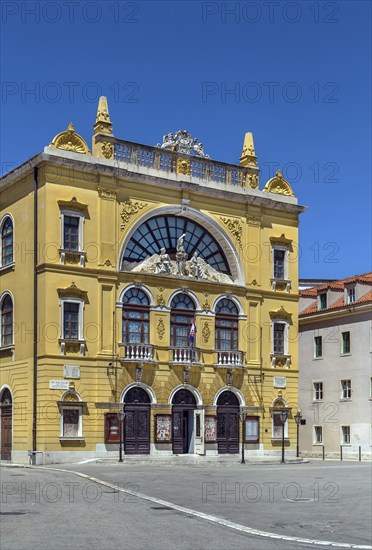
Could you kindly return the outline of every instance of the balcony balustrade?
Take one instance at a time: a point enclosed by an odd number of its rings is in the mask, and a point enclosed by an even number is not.
[[[215,364],[217,367],[236,368],[240,368],[244,367],[244,352],[235,350],[220,350],[216,351],[217,357],[217,363]]]
[[[154,347],[149,344],[123,344],[125,356],[120,360],[131,362],[129,361],[136,362],[150,362],[154,361]]]
[[[184,364],[201,363],[201,354],[199,349],[189,348],[173,348],[172,350],[173,354],[173,358],[172,363],[177,364]]]
[[[179,174],[200,180],[200,185],[207,185],[211,183],[222,183],[237,187],[249,187],[253,189],[258,189],[258,168],[252,167],[245,167],[213,160],[203,157],[189,155],[182,153],[122,140],[109,136],[97,136],[97,142],[107,142],[113,145],[113,160],[137,167],[137,171],[141,172],[141,167],[169,174]],[[130,165],[127,170],[131,170]]]

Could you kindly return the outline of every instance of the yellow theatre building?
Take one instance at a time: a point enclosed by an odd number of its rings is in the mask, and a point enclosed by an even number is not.
[[[210,159],[199,140],[183,130],[167,134],[155,147],[115,138],[106,98],[99,101],[91,149],[70,123],[44,150],[0,179],[0,389],[1,459],[16,462],[56,463],[92,458],[117,457],[121,436],[125,455],[229,455],[240,452],[242,443],[248,456],[280,455],[283,432],[287,454],[295,453],[298,398],[298,223],[303,209],[280,171],[267,182],[261,182],[252,134],[246,133],[239,165]]]

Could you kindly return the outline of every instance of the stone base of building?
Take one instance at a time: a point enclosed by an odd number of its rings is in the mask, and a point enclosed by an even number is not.
[[[85,461],[93,461],[97,460],[108,461],[117,461],[119,454],[119,445],[110,445],[109,451],[104,444],[97,444],[96,451],[37,451],[34,454],[29,451],[20,451],[14,450],[10,462],[15,464],[40,465],[71,463],[81,463]],[[214,460],[230,462],[240,462],[241,452],[233,454],[219,454],[217,449],[206,450],[204,455],[200,455],[193,453],[179,455],[173,454],[171,450],[158,449],[155,444],[151,444],[150,450],[150,454],[145,455],[127,455],[123,451],[123,457],[126,461],[144,461],[161,459],[165,459],[167,463],[176,464],[177,460],[192,461],[205,461],[209,459]],[[245,459],[248,461],[261,460],[263,461],[272,459],[277,460],[281,460],[281,451],[275,450],[265,450],[261,444],[258,449],[251,449],[245,448]],[[295,450],[286,450],[285,457],[288,459],[293,459],[297,456]]]

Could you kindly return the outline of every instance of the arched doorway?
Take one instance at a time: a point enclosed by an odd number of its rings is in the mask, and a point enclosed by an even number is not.
[[[193,394],[188,389],[179,389],[174,395],[172,401],[172,449],[174,454],[194,453],[194,411],[196,408],[196,400]]]
[[[12,444],[12,398],[10,390],[7,388],[5,388],[2,393],[0,397],[0,411],[1,433],[1,460],[11,460]]]
[[[221,454],[233,454],[239,452],[239,402],[237,397],[232,391],[226,390],[220,394],[217,400],[217,434],[218,452]]]
[[[124,449],[126,454],[150,454],[150,398],[146,391],[139,387],[133,387],[124,395],[124,410],[125,414],[124,427]]]

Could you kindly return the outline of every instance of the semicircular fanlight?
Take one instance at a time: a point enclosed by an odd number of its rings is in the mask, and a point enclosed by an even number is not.
[[[162,215],[153,217],[139,226],[130,239],[126,247],[121,268],[124,269],[134,264],[139,263],[154,254],[159,254],[160,248],[165,248],[172,259],[175,259],[176,251],[177,241],[182,234],[186,235],[184,241],[184,246],[189,258],[193,256],[195,252],[206,262],[218,271],[226,274],[231,275],[231,271],[222,248],[214,237],[204,228],[194,221],[180,216]]]

